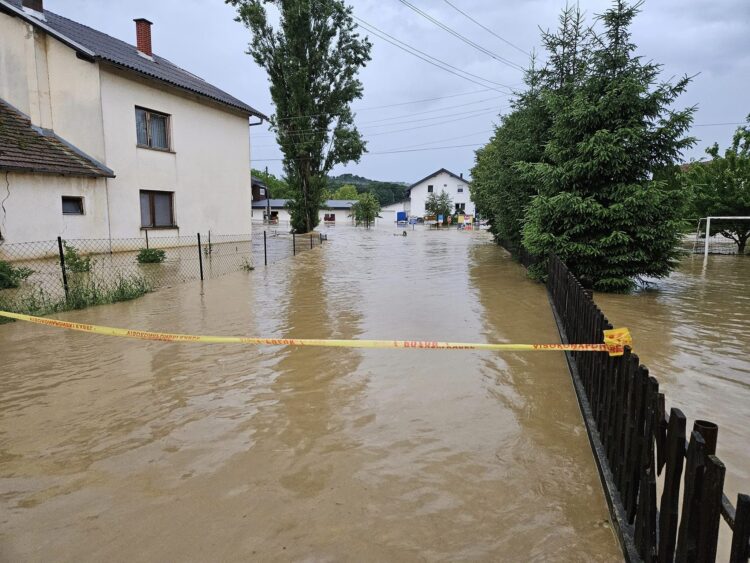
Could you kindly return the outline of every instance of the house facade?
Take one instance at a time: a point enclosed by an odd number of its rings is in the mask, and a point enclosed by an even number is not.
[[[151,21],[137,19],[135,46],[43,9],[42,0],[0,0],[0,128],[6,131],[12,122],[14,135],[0,134],[0,177],[9,190],[0,219],[0,233],[5,243],[71,238],[142,238],[147,230],[159,231],[152,236],[190,235],[211,230],[217,233],[249,233],[251,195],[249,126],[265,119],[265,115],[151,51]],[[37,139],[29,151],[29,138]]]
[[[426,215],[425,203],[430,193],[440,194],[443,190],[450,196],[454,212],[474,217],[476,211],[470,192],[470,182],[463,178],[463,174],[455,174],[442,167],[437,171],[416,182],[409,187],[406,200],[385,207],[381,210],[381,214],[386,220],[395,221],[399,212],[405,212],[407,217],[422,218]]]
[[[279,225],[280,226],[288,226],[290,222],[290,215],[287,207],[288,199],[259,199],[252,202],[252,217],[253,221]],[[353,224],[353,219],[350,215],[352,205],[358,200],[325,200],[319,210],[319,220],[321,224],[333,225],[340,224]]]

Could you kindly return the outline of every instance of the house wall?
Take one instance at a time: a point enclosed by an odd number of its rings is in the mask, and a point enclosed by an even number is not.
[[[425,204],[428,194],[428,186],[432,184],[434,192],[438,194],[442,191],[447,192],[450,196],[455,207],[455,203],[465,203],[465,213],[475,215],[475,207],[470,197],[469,183],[463,179],[457,179],[445,172],[441,172],[411,188],[410,208],[409,211],[410,216],[423,217],[425,214]],[[463,189],[462,193],[457,192],[459,188]]]
[[[2,41],[0,52],[0,97],[30,117],[33,124],[46,129],[50,129],[80,150],[102,163],[106,158],[104,144],[100,98],[99,65],[79,59],[73,50],[23,20],[0,13],[0,37]]]
[[[140,189],[174,191],[174,215],[178,228],[159,232],[162,236],[189,235],[210,230],[222,234],[251,233],[250,141],[247,115],[229,110],[201,98],[118,70],[104,63],[90,63],[77,58],[73,50],[18,18],[0,14],[0,97],[29,116],[34,125],[50,129],[75,147],[113,170],[117,178],[98,181],[104,197],[88,195],[87,212],[95,221],[78,221],[81,231],[75,235],[84,238],[127,238],[144,236],[140,221]],[[10,222],[5,229],[14,240],[51,240],[62,233],[59,193],[51,190],[50,186],[70,186],[70,179],[43,175],[36,181],[24,181],[32,207],[24,207],[23,200],[17,200],[12,216],[6,205],[6,221],[16,221],[12,236]],[[136,148],[135,105],[171,114],[170,131],[173,153]],[[100,225],[110,223],[111,233],[101,233]],[[25,222],[33,222],[34,226],[16,229]]]
[[[8,194],[3,203],[4,211],[0,210],[0,230],[4,239],[0,247],[0,256],[4,245],[22,242],[49,241],[59,236],[70,239],[84,238],[107,239],[108,233],[106,212],[106,180],[102,178],[89,178],[9,172],[7,176],[7,188]],[[70,196],[83,197],[84,215],[62,215],[62,196]],[[5,185],[5,173],[1,177]]]
[[[112,237],[117,238],[142,236],[140,217],[140,190],[174,191],[174,213],[177,229],[160,229],[161,236],[188,235],[209,230],[222,234],[251,233],[251,179],[249,173],[249,141],[248,116],[223,110],[196,97],[184,96],[159,87],[156,83],[131,79],[133,75],[123,75],[113,69],[102,67],[101,89],[107,164],[118,176],[109,182]],[[169,152],[137,147],[135,112],[136,105],[170,115],[169,126],[171,148]]]

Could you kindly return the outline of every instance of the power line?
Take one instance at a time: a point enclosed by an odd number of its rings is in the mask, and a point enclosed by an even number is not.
[[[456,6],[448,0],[443,1],[480,27],[488,32],[508,45],[514,48],[520,52],[530,57],[533,56],[528,52],[509,41],[502,37],[496,33],[491,29],[487,27]]]
[[[453,113],[414,120],[397,121],[397,122],[375,125],[365,123],[361,125],[372,127],[393,126],[438,119],[442,120],[447,117],[466,116],[458,119],[443,121],[434,125],[457,121],[470,118],[479,115],[497,112],[504,108],[500,107],[490,106],[491,107],[480,108],[464,112]],[[294,136],[308,133],[323,132],[329,130],[322,128],[308,128],[288,132],[285,134]],[[262,137],[275,137],[275,134],[267,134]],[[261,135],[256,136],[261,138]]]
[[[446,110],[466,107],[484,102],[501,99],[503,97],[493,97],[491,98],[485,98],[471,102],[438,108],[421,112],[414,112],[380,119],[376,120],[357,123],[358,126],[366,126],[370,125],[377,127],[378,125],[371,125],[389,121],[419,115],[442,112]],[[252,136],[256,138],[275,137],[275,133],[262,133],[257,135]],[[299,131],[301,132],[322,131],[322,128],[310,128]],[[446,117],[446,115],[440,115],[430,119],[437,119]],[[395,125],[399,123],[387,123],[383,125]],[[461,114],[448,114],[447,116],[459,115]],[[503,109],[502,107],[497,109]]]
[[[412,4],[406,0],[398,0],[403,4],[444,30],[465,43],[486,54],[492,58],[512,68],[524,72],[524,68],[520,65],[493,52],[485,48],[441,22]]]
[[[431,150],[439,150],[459,148],[484,146],[485,143],[475,143],[471,144],[454,145],[417,149],[394,150],[390,151],[369,152],[363,153],[362,157],[366,156],[404,153],[419,152]],[[252,159],[256,162],[263,161],[263,162],[270,161],[281,161],[285,159],[281,158],[267,158],[265,159]],[[302,160],[301,158],[296,160]]]
[[[410,54],[417,57],[430,64],[457,76],[467,81],[471,82],[480,86],[487,87],[487,84],[481,83],[473,78],[476,78],[490,84],[498,85],[510,90],[510,87],[504,84],[495,82],[460,69],[426,53],[392,36],[386,32],[367,22],[356,16],[353,16],[365,30],[375,35]],[[508,94],[513,95],[513,91],[504,91],[496,88],[491,89]]]
[[[485,87],[485,88],[468,92],[464,92],[451,95],[429,98],[396,103],[376,106],[369,106],[352,108],[355,112],[368,111],[379,109],[382,109],[425,102],[441,100],[492,91],[496,91],[495,89]],[[279,119],[278,121],[285,121],[289,120],[323,116],[326,115],[331,115],[331,113],[323,112],[324,113],[311,114],[295,116],[291,116]]]

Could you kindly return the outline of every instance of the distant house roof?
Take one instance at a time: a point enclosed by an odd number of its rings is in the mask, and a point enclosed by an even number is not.
[[[441,173],[445,173],[457,179],[465,182],[468,184],[472,183],[467,179],[463,178],[463,177],[452,172],[444,168],[441,168],[435,172],[410,185],[408,188],[409,190],[421,183]]]
[[[114,177],[113,171],[99,163],[49,130],[33,126],[29,118],[0,98],[0,170],[11,171],[94,177]]]
[[[287,199],[272,199],[268,200],[252,201],[252,208],[266,208],[270,206],[273,209],[281,209],[285,208],[289,200]],[[349,210],[357,200],[325,200],[322,209],[342,209]]]
[[[205,97],[230,107],[266,120],[265,115],[246,104],[200,78],[155,54],[152,60],[139,54],[137,47],[44,9],[45,22],[23,11],[22,0],[0,0],[0,11],[19,17],[64,43],[76,51],[80,58],[91,60],[102,60],[121,68],[149,78],[154,79]]]

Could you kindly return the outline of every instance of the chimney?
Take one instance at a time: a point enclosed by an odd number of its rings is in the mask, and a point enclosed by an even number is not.
[[[43,11],[44,13],[43,0],[22,0],[22,6],[25,11],[30,13],[44,20]]]
[[[136,43],[138,51],[150,57],[153,56],[151,44],[151,28],[152,22],[144,18],[134,19],[136,26],[136,35],[137,43]]]
[[[463,179],[463,172],[460,172],[460,178]]]

